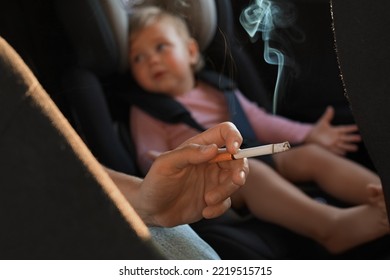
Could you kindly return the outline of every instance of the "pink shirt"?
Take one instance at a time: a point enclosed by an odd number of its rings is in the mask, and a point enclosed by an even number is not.
[[[136,146],[138,162],[142,171],[146,173],[153,161],[147,154],[151,150],[162,152],[175,148],[189,138],[200,132],[185,124],[170,124],[154,118],[137,107],[132,107],[130,114],[130,123],[132,135]],[[256,135],[263,144],[287,141],[294,144],[302,142],[312,127],[312,125],[297,122],[275,115],[269,114],[255,103],[251,102],[246,98],[237,90],[236,95],[252,126]],[[195,121],[205,128],[209,128],[219,123],[229,120],[229,114],[228,109],[224,95],[220,91],[205,83],[199,82],[197,87],[176,99],[190,111]]]

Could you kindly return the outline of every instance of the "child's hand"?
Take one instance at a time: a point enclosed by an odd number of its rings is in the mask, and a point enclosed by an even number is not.
[[[334,153],[340,155],[344,155],[348,152],[352,152],[357,151],[358,147],[356,143],[361,142],[361,136],[355,132],[359,131],[357,125],[346,125],[332,126],[331,121],[334,116],[334,111],[333,107],[328,107],[325,112],[313,127],[309,134],[304,141],[307,143],[316,143],[324,147]]]

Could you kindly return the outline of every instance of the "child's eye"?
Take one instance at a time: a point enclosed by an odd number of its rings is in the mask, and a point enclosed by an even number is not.
[[[133,62],[134,64],[142,62],[144,59],[144,55],[140,54],[133,56],[132,60],[132,64]]]
[[[159,43],[161,44],[157,44],[156,49],[156,50],[160,52],[161,51],[165,50],[167,46],[167,44],[163,43]]]

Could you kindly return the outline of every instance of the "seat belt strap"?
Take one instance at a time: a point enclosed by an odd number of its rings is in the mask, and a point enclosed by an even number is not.
[[[224,90],[224,94],[227,101],[228,108],[230,116],[230,121],[234,123],[240,132],[244,139],[247,139],[251,141],[257,140],[257,138],[251,125],[234,91],[235,90]]]

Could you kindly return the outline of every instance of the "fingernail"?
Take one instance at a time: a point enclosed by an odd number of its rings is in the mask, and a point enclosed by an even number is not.
[[[241,179],[245,180],[246,177],[246,173],[243,171],[242,170],[239,174],[241,178]]]

